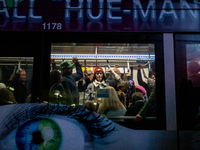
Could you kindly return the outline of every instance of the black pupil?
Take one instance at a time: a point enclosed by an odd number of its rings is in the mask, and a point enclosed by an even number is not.
[[[44,140],[43,140],[41,136],[41,132],[39,131],[35,131],[32,135],[33,138],[32,141],[34,144],[39,144],[43,143]]]

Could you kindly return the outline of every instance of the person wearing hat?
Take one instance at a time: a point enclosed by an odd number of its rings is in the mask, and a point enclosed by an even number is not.
[[[68,90],[68,94],[71,95],[73,101],[73,105],[74,103],[77,107],[79,104],[79,92],[78,88],[76,84],[76,81],[80,80],[83,76],[82,70],[77,58],[75,57],[73,57],[72,60],[73,63],[70,62],[66,60],[61,63],[60,66],[61,72],[63,79],[63,85],[66,90],[67,92]],[[76,73],[74,74],[72,74],[72,70],[75,65],[76,69]]]
[[[149,98],[151,92],[154,86],[155,82],[155,77],[152,73],[151,76],[151,77],[148,81],[148,83],[144,82],[142,78],[141,73],[142,66],[139,64],[137,67],[137,76],[138,84],[144,87],[147,92],[147,97]]]
[[[139,85],[135,85],[135,91],[137,92],[141,92],[144,97],[146,95],[146,91],[143,87]]]
[[[84,70],[83,77],[80,81],[79,79],[78,86],[79,92],[82,92],[86,90],[88,85],[93,82],[94,72],[91,70],[86,70],[85,72]],[[83,84],[83,81],[85,77],[85,84]]]
[[[152,114],[150,115],[155,115],[156,111],[156,84],[155,84],[152,91],[151,92],[148,100],[138,113],[136,116],[137,117],[133,120],[138,121],[140,121],[147,116],[148,113],[148,115]],[[151,68],[154,75],[155,75],[155,61],[151,63]]]
[[[108,86],[105,82],[106,78],[104,74],[104,72],[102,68],[100,67],[96,67],[94,71],[94,73],[93,82],[89,84],[86,90],[85,95],[85,100],[93,100],[95,104],[96,103],[99,101],[101,100],[99,98],[98,101],[96,97],[97,93],[97,89],[102,89],[106,87],[107,86]]]

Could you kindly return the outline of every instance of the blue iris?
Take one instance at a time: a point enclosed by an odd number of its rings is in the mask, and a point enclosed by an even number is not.
[[[37,132],[38,131],[39,133],[39,123],[40,119],[35,119],[30,121],[29,121],[24,124],[18,128],[20,129],[17,130],[16,137],[16,141],[18,149],[38,149],[39,144],[34,144],[33,139],[34,141],[33,136],[33,134]]]

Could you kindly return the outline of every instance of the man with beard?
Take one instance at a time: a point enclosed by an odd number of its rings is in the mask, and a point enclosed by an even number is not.
[[[61,63],[60,66],[61,71],[63,79],[63,85],[67,92],[67,94],[71,95],[71,97],[75,105],[78,106],[79,104],[79,92],[78,88],[76,84],[76,81],[80,80],[83,76],[82,70],[77,58],[73,56],[72,61],[74,64],[73,64],[66,60]],[[74,65],[75,65],[76,69],[76,73],[74,74],[72,74],[72,70]]]

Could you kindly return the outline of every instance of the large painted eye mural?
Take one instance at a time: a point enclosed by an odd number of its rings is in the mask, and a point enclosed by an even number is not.
[[[60,128],[55,121],[52,120],[48,118],[39,118],[27,122],[18,128],[16,135],[16,141],[18,149],[59,149],[61,144],[62,138],[62,136]]]

